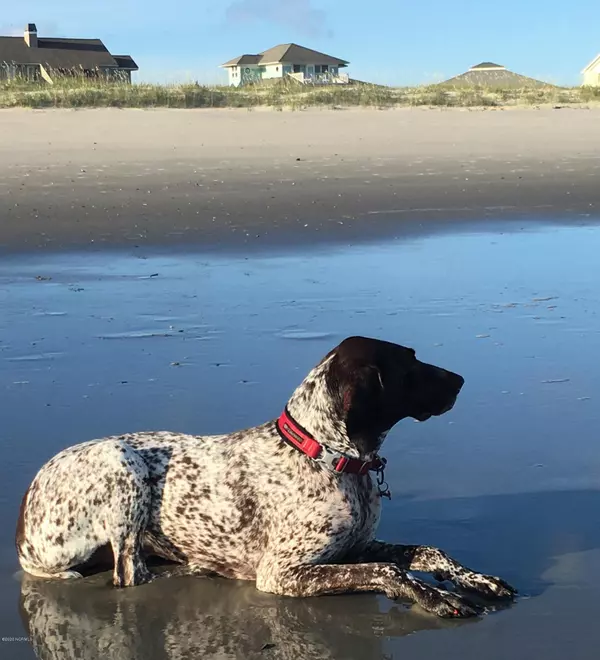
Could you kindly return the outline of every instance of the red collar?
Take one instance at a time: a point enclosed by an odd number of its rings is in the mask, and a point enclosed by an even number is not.
[[[363,475],[370,471],[380,472],[385,465],[385,459],[377,457],[370,461],[361,460],[333,450],[317,441],[291,417],[286,408],[277,421],[277,430],[284,441],[316,461],[325,465],[332,471],[338,473],[349,473]]]

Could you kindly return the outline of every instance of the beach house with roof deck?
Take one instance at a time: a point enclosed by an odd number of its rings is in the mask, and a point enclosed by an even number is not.
[[[279,45],[257,54],[247,54],[241,55],[220,65],[228,71],[228,82],[230,86],[238,86],[246,84],[289,78],[304,84],[345,84],[349,82],[348,75],[339,71],[350,63],[349,62],[293,43]]]
[[[600,54],[582,70],[583,78],[583,86],[592,86],[596,87],[600,86]]]
[[[551,84],[512,72],[502,65],[491,62],[482,62],[474,66],[464,73],[443,82],[442,85],[461,87],[484,87],[502,89],[519,88],[546,87]]]
[[[0,36],[0,80],[23,79],[33,81],[41,80],[52,84],[58,77],[72,76],[101,77],[110,80],[131,82],[131,72],[139,69],[130,55],[112,55],[100,39],[83,39],[38,37],[36,25],[31,23],[26,26],[23,36]]]

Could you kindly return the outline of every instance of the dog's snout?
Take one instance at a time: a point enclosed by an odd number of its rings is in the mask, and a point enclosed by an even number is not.
[[[443,375],[445,379],[449,384],[454,389],[458,392],[461,390],[465,382],[463,377],[456,373],[445,370]]]
[[[443,388],[456,391],[458,393],[464,384],[464,378],[458,374],[438,366],[433,366],[432,371],[432,375]]]

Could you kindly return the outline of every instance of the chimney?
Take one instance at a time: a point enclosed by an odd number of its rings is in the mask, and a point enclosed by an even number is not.
[[[24,34],[24,40],[27,45],[32,48],[36,48],[38,45],[37,29],[35,24],[31,23],[27,25]]]

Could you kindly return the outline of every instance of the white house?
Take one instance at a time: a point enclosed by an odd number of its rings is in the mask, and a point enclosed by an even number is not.
[[[228,73],[228,82],[230,86],[237,86],[269,79],[280,79],[288,76],[302,83],[316,84],[349,83],[348,74],[340,73],[340,69],[348,65],[347,61],[324,54],[314,50],[291,43],[279,45],[258,54],[244,54],[221,65]]]
[[[582,70],[583,78],[583,85],[590,86],[600,86],[600,54]]]

